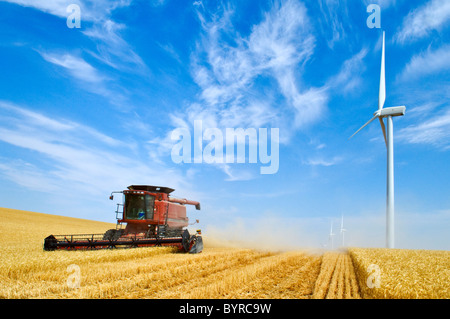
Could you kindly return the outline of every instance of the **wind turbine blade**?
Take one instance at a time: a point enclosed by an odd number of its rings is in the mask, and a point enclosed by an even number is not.
[[[387,143],[386,130],[384,122],[382,117],[379,117],[379,119],[383,133],[384,138],[386,146],[387,148]]]
[[[374,120],[374,119],[378,117],[378,115],[376,115],[372,118],[360,128],[351,136],[348,138],[350,139],[360,131]]]
[[[385,72],[385,33],[383,30],[382,49],[381,69],[380,76],[379,97],[378,105],[378,109],[381,110],[383,107],[385,102],[386,96]]]

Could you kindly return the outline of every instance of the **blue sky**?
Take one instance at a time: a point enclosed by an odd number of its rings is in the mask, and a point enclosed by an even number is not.
[[[202,211],[188,210],[191,219],[200,219],[200,228],[212,237],[252,241],[263,245],[329,246],[328,235],[333,222],[335,247],[340,243],[339,226],[344,214],[346,245],[385,247],[386,149],[379,125],[374,122],[349,141],[348,137],[370,118],[377,108],[382,30],[386,32],[386,106],[406,105],[406,116],[394,118],[395,162],[396,248],[450,249],[450,107],[449,102],[450,36],[450,4],[447,0],[282,1],[66,0],[0,0],[0,206],[104,221],[115,222],[115,204],[107,199],[111,191],[124,189],[130,184],[149,184],[176,188],[175,196],[201,201]],[[249,157],[241,158],[244,163],[205,163],[205,154],[202,163],[175,163],[171,155],[176,140],[171,139],[173,130],[182,129],[194,135],[194,121],[202,121],[203,129],[215,129],[225,135],[226,129],[279,129],[278,170],[273,174],[261,174],[262,161],[250,162]],[[374,3],[381,7],[381,28],[369,28],[367,6]],[[68,28],[69,4],[80,6],[81,28]],[[268,145],[275,138],[269,134]]]

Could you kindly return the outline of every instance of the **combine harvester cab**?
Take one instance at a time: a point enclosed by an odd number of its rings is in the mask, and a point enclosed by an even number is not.
[[[203,243],[200,230],[192,236],[186,228],[189,224],[189,220],[186,215],[186,205],[194,205],[196,209],[200,211],[200,202],[171,197],[168,195],[175,190],[171,188],[146,185],[131,185],[126,190],[118,192],[112,192],[110,197],[111,201],[115,193],[121,193],[124,197],[124,202],[118,205],[116,212],[117,224],[116,229],[111,229],[102,234],[50,235],[44,239],[44,250],[48,251],[59,250],[101,249],[147,247],[156,246],[176,246],[182,251],[192,253],[200,253],[203,249]]]

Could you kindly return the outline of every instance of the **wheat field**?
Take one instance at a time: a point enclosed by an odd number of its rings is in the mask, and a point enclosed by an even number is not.
[[[370,249],[350,248],[349,254],[356,266],[356,272],[361,290],[361,295],[367,299],[392,299],[396,298],[423,299],[450,299],[450,251],[420,250],[375,248]]]
[[[419,294],[401,294],[402,290],[397,286],[391,294],[386,293],[396,283],[394,274],[390,274],[391,280],[375,291],[368,290],[365,283],[370,273],[365,270],[368,263],[380,262],[386,257],[377,250],[351,249],[349,254],[345,251],[319,251],[309,250],[289,251],[259,250],[242,247],[227,247],[215,244],[204,235],[205,248],[201,254],[188,254],[178,253],[170,247],[83,251],[62,251],[46,252],[42,250],[43,239],[50,234],[73,233],[102,233],[116,225],[73,218],[0,208],[0,253],[1,257],[0,272],[0,298],[44,298],[70,298],[109,299],[142,298],[165,299],[182,298],[191,299],[232,299],[236,298],[245,299],[332,299],[389,298],[419,298],[423,296],[430,296],[429,287],[439,284],[442,289],[432,297],[448,298],[448,252],[437,253],[436,270],[440,270],[439,281],[434,281],[431,275],[421,287]],[[382,277],[389,272],[384,267]]]

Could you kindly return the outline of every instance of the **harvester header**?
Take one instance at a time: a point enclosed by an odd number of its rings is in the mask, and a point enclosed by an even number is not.
[[[103,234],[75,235],[51,235],[44,239],[44,250],[50,250],[65,249],[69,250],[88,249],[123,248],[157,246],[177,246],[180,250],[191,253],[200,253],[203,248],[203,242],[199,229],[196,234],[191,235],[186,228],[189,224],[189,220],[186,214],[186,205],[192,205],[200,211],[200,202],[177,198],[169,196],[175,189],[165,187],[146,185],[131,185],[125,190],[112,192],[110,197],[113,201],[115,192],[123,194],[123,202],[117,204],[116,216],[117,222],[116,229],[110,229]]]

